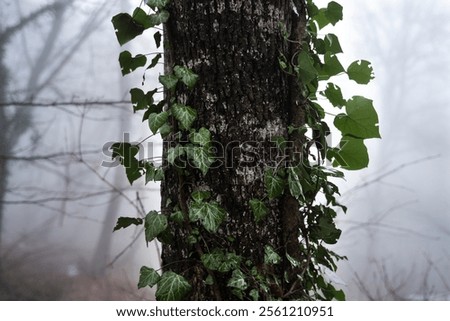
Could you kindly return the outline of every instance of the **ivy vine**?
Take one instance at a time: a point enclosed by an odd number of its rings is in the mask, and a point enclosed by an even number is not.
[[[355,61],[344,69],[337,56],[343,52],[337,36],[331,33],[323,35],[320,31],[329,24],[334,25],[343,19],[343,7],[333,0],[324,8],[319,8],[310,0],[306,0],[308,17],[305,34],[294,57],[286,57],[280,54],[279,66],[298,80],[298,88],[305,99],[305,124],[299,127],[289,126],[289,134],[301,136],[306,159],[288,168],[267,168],[264,177],[267,199],[252,199],[247,202],[257,224],[262,224],[268,214],[267,201],[288,194],[292,196],[301,204],[301,213],[305,219],[304,228],[308,231],[299,245],[307,258],[306,262],[300,262],[285,253],[278,253],[269,244],[264,247],[264,262],[267,266],[278,265],[285,256],[293,267],[304,267],[299,277],[308,299],[337,300],[345,299],[344,293],[336,288],[323,277],[323,269],[336,270],[336,261],[343,258],[327,248],[326,244],[335,244],[342,233],[335,225],[336,209],[347,210],[338,202],[339,190],[331,178],[344,178],[344,173],[339,169],[358,170],[368,166],[369,158],[364,139],[379,138],[378,117],[371,100],[361,96],[346,99],[339,86],[329,80],[336,76],[346,74],[350,80],[363,85],[368,84],[374,77],[370,62],[363,60]],[[189,139],[172,145],[164,156],[169,165],[177,169],[181,177],[189,170],[199,170],[204,176],[216,160],[211,150],[212,138],[208,128],[193,128],[197,115],[195,108],[176,101],[173,94],[178,86],[194,89],[199,76],[185,66],[172,66],[172,72],[159,76],[158,80],[166,92],[165,99],[155,99],[158,89],[145,92],[138,87],[130,90],[133,112],[143,111],[143,121],[147,122],[152,134],[177,137],[169,119],[176,119],[178,129]],[[207,233],[216,233],[228,215],[220,203],[212,198],[210,192],[197,190],[189,196],[188,202],[177,204],[175,213],[166,216],[156,211],[150,211],[144,219],[124,217],[119,218],[114,231],[133,225],[144,225],[146,243],[158,239],[163,242],[170,241],[168,230],[169,221],[187,225],[190,230],[189,243],[197,244],[203,229]],[[218,274],[229,276],[227,284],[238,299],[261,299],[260,293],[267,293],[267,299],[282,299],[283,295],[275,296],[269,289],[271,283],[278,282],[268,269],[262,270],[235,253],[216,247],[205,253],[197,245],[196,250],[209,276],[204,282],[213,285]],[[146,0],[147,12],[141,7],[136,8],[132,14],[121,13],[111,18],[120,45],[127,43],[144,32],[167,22],[171,17],[165,8],[171,0]],[[143,176],[146,182],[163,180],[165,168],[156,166],[151,160],[138,159],[140,145],[117,141],[112,147],[112,157],[119,159],[131,184]],[[162,273],[144,265],[140,272],[138,288],[157,286],[156,296],[157,300],[181,300],[191,291],[190,281],[168,269]],[[146,70],[155,67],[162,58],[162,53],[153,53],[150,63],[146,55],[139,54],[134,56],[128,51],[124,51],[118,56],[123,76],[147,65]],[[331,131],[325,119],[327,113],[318,100],[319,95],[325,98],[338,112],[333,121],[334,127],[341,132],[342,138],[337,146],[330,146],[327,139]],[[161,46],[162,35],[157,27],[153,37],[157,48]],[[275,144],[281,151],[289,137],[277,137]],[[289,33],[283,30],[286,41],[293,41]],[[318,195],[324,196],[325,202],[318,201]],[[333,166],[325,166],[328,161]]]

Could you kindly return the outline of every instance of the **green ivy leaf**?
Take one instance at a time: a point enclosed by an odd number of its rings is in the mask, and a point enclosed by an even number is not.
[[[128,51],[124,51],[120,53],[119,58],[119,63],[121,67],[121,71],[123,76],[132,72],[138,68],[146,65],[147,60],[146,56],[139,54],[134,57],[132,57],[131,53]]]
[[[170,90],[175,89],[176,86],[178,82],[178,78],[174,75],[170,74],[166,75],[160,75],[159,78],[159,82],[163,85],[165,89]]]
[[[268,209],[262,201],[257,199],[251,199],[249,202],[249,204],[253,213],[255,220],[257,223],[264,219],[267,215],[269,211],[268,210]]]
[[[336,243],[339,238],[341,234],[341,230],[337,229],[332,219],[327,217],[321,217],[319,220],[319,226],[320,230],[319,233],[320,237],[325,243],[330,244],[336,244]]]
[[[123,164],[125,168],[125,172],[128,180],[129,180],[130,184],[131,185],[144,174],[141,166],[138,160],[133,158],[127,166]]]
[[[211,253],[209,253],[202,255],[201,260],[205,267],[209,269],[214,271],[218,271],[223,273],[228,272],[239,267],[242,258],[234,253],[229,253],[218,249],[214,249]]]
[[[161,32],[157,31],[154,35],[153,38],[154,36],[155,43],[157,48],[160,48],[161,44],[162,36]]]
[[[314,66],[314,62],[309,54],[304,50],[302,50],[298,55],[298,66],[296,67],[298,71],[298,78],[305,84],[306,84],[317,78],[318,73],[315,67]]]
[[[183,105],[183,104],[176,103],[172,105],[171,109],[173,116],[177,119],[179,123],[181,128],[185,130],[189,130],[191,127],[197,116],[197,111],[191,107]]]
[[[337,75],[342,72],[346,72],[344,68],[336,56],[337,55],[333,55],[329,52],[327,52],[324,57],[324,64],[320,73],[320,79],[326,80],[333,76]]]
[[[161,128],[167,121],[169,114],[169,113],[165,111],[158,114],[154,113],[150,114],[149,119],[148,117],[149,126],[153,134],[156,134],[159,128]]]
[[[339,178],[342,178],[342,180],[345,176],[343,172],[336,169],[323,167],[319,167],[322,172],[327,176]]]
[[[189,235],[186,240],[188,244],[194,244],[198,242],[198,237],[194,235]]]
[[[319,104],[316,102],[311,102],[310,106],[314,108],[315,112],[315,114],[319,116],[320,119],[323,119],[325,116],[325,111],[323,107]],[[315,121],[316,120],[312,121],[315,122]],[[312,124],[311,126],[313,126]]]
[[[368,154],[367,149],[362,139],[355,138],[347,136],[344,136],[341,140],[340,144],[340,148],[334,149],[330,149],[327,154],[327,157],[334,158],[333,166],[340,166],[345,169],[350,170],[359,170],[364,168],[368,166],[369,162],[369,158]]]
[[[139,225],[143,224],[143,220],[140,218],[121,217],[119,217],[117,221],[116,225],[113,230],[113,232],[119,230],[123,228],[126,228],[131,225]]]
[[[327,34],[324,39],[324,44],[325,50],[326,52],[330,52],[331,54],[335,54],[342,53],[343,51],[340,44],[338,37],[334,34],[329,33],[331,34]]]
[[[126,142],[116,142],[118,143],[114,143],[111,147],[112,153],[112,159],[119,157],[124,159],[124,166],[126,166],[129,160],[133,159],[138,153],[140,148],[139,145],[133,144]]]
[[[148,108],[148,106],[152,105],[154,101],[153,99],[153,95],[155,94],[157,90],[156,89],[145,93],[140,89],[138,88],[134,88],[130,90],[132,105],[133,103],[133,108],[134,112],[138,111],[139,110],[143,110]]]
[[[337,267],[336,263],[333,258],[331,254],[331,253],[335,254],[334,253],[329,251],[328,249],[321,245],[319,245],[317,249],[316,256],[317,263],[322,265],[328,268],[332,271],[336,271]]]
[[[146,215],[145,220],[145,234],[146,242],[150,242],[154,239],[161,233],[166,230],[166,229],[168,225],[167,217],[164,215],[157,214],[159,213],[155,211],[151,211]]]
[[[147,120],[152,113],[157,113],[157,114],[161,113],[166,102],[164,101],[166,100],[162,100],[156,104],[152,103],[149,106],[145,112],[142,119],[143,122]],[[147,101],[153,101],[153,97],[148,97],[151,95],[152,95],[157,92],[157,88],[152,91],[147,93],[146,95],[147,97]]]
[[[154,10],[157,8],[157,9],[161,9],[165,8],[170,1],[171,0],[147,0],[146,4],[151,8]]]
[[[193,167],[197,168],[201,171],[203,175],[206,175],[209,170],[211,166],[215,161],[215,159],[209,152],[208,148],[206,147],[186,147],[185,151],[186,151],[188,157],[192,162]]]
[[[204,146],[208,145],[211,141],[211,134],[209,130],[203,127],[202,126],[197,132],[195,131],[192,133],[190,139],[193,144],[198,144],[196,145]]]
[[[254,301],[258,301],[259,299],[259,294],[258,290],[254,289],[252,289],[249,294],[249,295],[252,299]]]
[[[326,90],[322,93],[330,102],[334,107],[336,107],[340,108],[346,105],[346,101],[343,97],[342,92],[340,87],[332,83],[328,83],[327,86]]]
[[[176,223],[181,224],[184,222],[184,216],[182,212],[180,211],[176,211],[170,215],[170,220]]]
[[[198,191],[194,191],[191,195],[191,197],[194,201],[199,203],[204,201],[205,200],[210,198],[211,197],[211,193],[208,191],[204,191],[196,190]]]
[[[312,40],[314,41],[314,47],[317,54],[319,54],[324,55],[327,51],[325,47],[325,41],[323,39],[317,38]]]
[[[111,146],[112,154],[113,159],[117,157],[122,165],[125,167],[125,172],[128,179],[131,184],[143,175],[143,167],[140,163],[135,157],[138,153],[140,148],[139,145],[123,142],[115,143]]]
[[[354,81],[359,84],[368,84],[374,77],[373,73],[373,69],[369,61],[364,60],[360,60],[354,62],[348,67],[347,72],[349,79]]]
[[[131,98],[131,99],[133,106],[134,111],[146,109],[148,106],[147,102],[147,98],[145,94],[142,89],[137,88],[133,88],[130,90]]]
[[[205,229],[211,233],[215,233],[220,225],[226,218],[226,214],[225,209],[221,208],[217,202],[206,202],[202,203],[193,203],[189,209],[189,218],[193,223],[200,220]]]
[[[343,136],[351,136],[364,139],[369,138],[380,138],[378,123],[378,117],[373,105],[373,101],[361,96],[355,96],[347,102],[346,108],[347,114],[340,114],[335,117],[334,124],[342,133]]]
[[[149,20],[153,27],[159,25],[168,21],[170,15],[168,11],[164,10],[162,10],[154,14],[149,15]]]
[[[144,167],[145,167],[145,184],[154,180],[156,170],[154,166],[151,162],[147,162]]]
[[[333,26],[338,22],[343,19],[343,8],[339,3],[332,1],[328,4],[325,14],[330,22]]]
[[[161,58],[162,58],[162,54],[160,53],[158,53],[152,60],[150,65],[145,69],[148,70],[155,67],[158,63]]]
[[[157,240],[161,243],[166,244],[173,244],[174,242],[173,238],[173,234],[168,230],[170,229],[166,229],[157,236]]]
[[[323,295],[317,294],[322,300],[330,301],[334,299],[339,300],[345,300],[345,296],[342,290],[337,291],[331,283],[326,283],[323,277],[324,276],[319,276],[318,275],[316,284],[320,291]]]
[[[282,195],[283,194],[285,185],[285,181],[275,173],[274,173],[272,169],[268,169],[265,173],[264,181],[269,198],[272,199],[276,198]]]
[[[146,29],[154,27],[155,25],[151,20],[149,15],[142,9],[138,7],[134,10],[134,11],[132,16],[134,21],[140,25],[141,25]]]
[[[129,14],[125,13],[121,13],[116,15],[112,19],[112,23],[115,29],[116,36],[120,45],[122,45],[128,42],[138,36],[142,34],[145,29],[145,27],[136,22]]]
[[[338,301],[345,301],[346,299],[345,292],[342,290],[337,290],[334,294],[334,298]]]
[[[288,64],[285,56],[284,55],[280,55],[278,59],[279,65],[280,66],[282,70],[288,70],[289,65]]]
[[[319,29],[321,29],[328,25],[330,22],[330,21],[327,15],[327,9],[325,8],[320,8],[322,9],[318,9],[318,10],[315,14],[313,19],[317,24]]]
[[[331,204],[330,203],[334,206],[338,206],[335,195],[340,195],[339,190],[339,189],[336,184],[329,182],[325,177],[324,182],[322,185],[322,189],[327,201],[327,204]]]
[[[158,168],[156,168],[155,172],[154,179],[155,183],[157,181],[162,181],[164,178],[164,170],[162,166]]]
[[[138,284],[138,288],[143,288],[147,286],[153,287],[153,286],[157,284],[161,277],[153,268],[149,268],[145,266],[142,266],[140,270],[140,275]]]
[[[172,131],[172,127],[167,123],[163,124],[159,129],[159,132],[162,138],[164,138],[168,136]]]
[[[281,262],[281,258],[274,250],[271,246],[267,245],[266,245],[264,249],[264,263],[267,264],[274,265],[272,264],[277,264]]]
[[[271,137],[271,142],[274,142],[276,144],[277,148],[282,149],[282,150],[286,148],[286,139],[282,136],[274,136],[276,137]]]
[[[177,147],[173,147],[169,148],[167,155],[167,161],[170,163],[168,164],[174,165],[176,159],[184,155],[185,155],[185,148],[179,145],[175,146]]]
[[[303,189],[299,177],[293,168],[290,168],[289,171],[288,179],[288,183],[290,194],[296,198],[297,199],[301,198],[304,199],[305,197],[303,193]]]
[[[182,81],[188,88],[192,89],[195,85],[198,79],[198,75],[188,68],[179,66],[175,66],[174,68],[174,72],[178,79]]]
[[[312,0],[307,0],[307,10],[309,17],[313,18],[319,13],[319,9],[318,8]]]
[[[233,288],[243,291],[248,287],[247,283],[245,279],[245,275],[243,274],[241,270],[237,269],[235,270],[233,270],[232,276],[229,280],[227,284],[227,286]]]
[[[205,284],[207,285],[211,285],[210,286],[214,284],[214,280],[212,276],[210,275],[209,274],[205,280]]]
[[[156,181],[156,176],[157,170],[154,165],[154,164],[150,162],[146,162],[144,166],[145,170],[145,184],[146,184],[151,181]]]
[[[168,271],[163,273],[160,279],[157,284],[158,288],[155,294],[157,300],[164,301],[176,301],[184,299],[191,290],[191,286],[187,280],[182,276],[175,273],[171,271]]]

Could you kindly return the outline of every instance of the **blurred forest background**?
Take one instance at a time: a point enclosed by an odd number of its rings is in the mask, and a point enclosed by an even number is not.
[[[152,242],[147,248],[140,228],[111,232],[118,216],[143,216],[150,210],[159,209],[159,185],[136,182],[130,187],[122,167],[113,167],[107,149],[115,141],[141,142],[150,134],[146,126],[140,126],[140,115],[133,115],[128,89],[141,83],[143,78],[136,76],[122,77],[117,58],[122,49],[117,43],[110,19],[117,13],[132,10],[140,1],[68,0],[18,1],[0,0],[0,300],[137,300],[154,298],[150,290],[136,290],[140,265],[159,267],[159,246]],[[381,0],[374,2],[344,1],[344,19],[333,32],[338,34],[344,51],[341,60],[347,65],[355,59],[367,59],[373,63],[377,78],[367,88],[351,87],[339,82],[347,97],[361,93],[374,100],[379,115],[382,140],[370,142],[371,167],[358,173],[347,173],[347,182],[341,182],[342,202],[349,207],[348,214],[339,216],[339,225],[343,232],[341,240],[334,249],[349,260],[341,262],[337,275],[328,273],[330,279],[345,290],[349,300],[450,300],[450,218],[449,207],[450,155],[449,102],[450,62],[450,4],[444,0]],[[151,46],[152,31],[125,48],[134,54],[156,52]],[[144,141],[150,156],[157,159],[161,152],[160,140],[153,138]],[[148,73],[144,83],[149,89],[158,86]],[[317,1],[320,6],[328,1]]]

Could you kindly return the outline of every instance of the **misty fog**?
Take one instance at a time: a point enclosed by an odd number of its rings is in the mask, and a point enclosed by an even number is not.
[[[0,164],[7,164],[7,172],[0,170],[0,266],[2,277],[0,284],[0,300],[136,300],[153,298],[151,290],[137,290],[138,269],[143,265],[159,267],[159,245],[152,243],[146,246],[141,227],[112,232],[118,216],[143,217],[148,211],[159,209],[159,185],[137,181],[130,187],[122,167],[113,165],[107,148],[115,141],[143,142],[152,154],[144,156],[157,159],[161,152],[161,141],[150,136],[147,124],[141,124],[141,113],[133,114],[128,90],[141,84],[144,71],[122,77],[117,57],[123,49],[118,46],[110,18],[119,12],[132,11],[139,1],[0,0]],[[350,209],[339,217],[338,223],[343,232],[340,240],[333,250],[349,259],[340,262],[337,274],[329,274],[329,278],[346,291],[348,300],[450,300],[450,265],[449,160],[450,139],[448,101],[449,65],[450,4],[444,0],[430,1],[408,0],[353,1],[340,1],[344,8],[344,19],[332,31],[339,36],[344,52],[340,58],[344,66],[359,58],[372,61],[376,78],[367,86],[354,86],[343,80],[337,82],[344,89],[344,96],[363,95],[373,100],[379,115],[382,140],[369,141],[370,166],[359,172],[346,172],[346,182],[340,182],[343,203]],[[124,47],[134,54],[158,51],[151,44],[152,32]],[[157,87],[153,76],[163,71],[161,64],[158,70],[145,73],[145,88]],[[329,1],[316,1],[320,5]]]
[[[344,56],[351,60],[361,58],[371,60],[377,77],[364,94],[374,99],[380,120],[381,141],[370,141],[369,148],[371,162],[369,168],[356,175],[349,174],[342,201],[350,206],[346,217],[341,217],[342,237],[338,246],[338,252],[348,255],[349,260],[342,263],[340,275],[347,285],[348,299],[400,300],[409,299],[450,299],[449,277],[450,257],[448,246],[450,239],[450,219],[448,195],[450,174],[448,149],[450,145],[448,122],[450,118],[448,103],[450,96],[447,86],[449,79],[449,24],[450,5],[445,1],[391,1],[363,2],[350,1],[344,5],[347,14],[341,26],[340,33],[345,39]],[[360,88],[352,88],[352,92],[360,91]]]

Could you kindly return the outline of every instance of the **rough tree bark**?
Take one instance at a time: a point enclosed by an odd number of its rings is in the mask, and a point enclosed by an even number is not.
[[[264,183],[264,171],[269,164],[273,166],[281,160],[274,155],[274,137],[281,136],[295,140],[288,132],[288,125],[303,125],[303,109],[294,77],[281,70],[278,57],[282,54],[289,59],[293,58],[300,48],[299,41],[305,27],[306,16],[303,2],[299,0],[295,11],[291,0],[198,0],[194,1],[173,1],[168,8],[171,16],[165,28],[165,48],[166,72],[176,65],[188,66],[200,77],[193,91],[178,88],[175,94],[178,101],[197,109],[198,117],[194,126],[209,128],[215,142],[217,162],[204,177],[198,170],[188,177],[180,176],[173,167],[169,167],[161,187],[162,199],[162,212],[168,216],[176,206],[182,209],[189,201],[190,193],[195,189],[208,190],[228,213],[227,220],[216,235],[205,233],[202,241],[193,246],[188,243],[189,228],[171,226],[174,242],[163,246],[163,267],[179,273],[188,279],[193,287],[189,299],[198,300],[236,300],[226,283],[228,279],[217,276],[215,287],[206,285],[204,281],[209,274],[199,262],[199,255],[217,245],[252,261],[255,266],[264,269],[264,246],[270,245],[280,253],[287,253],[298,260],[301,256],[298,239],[300,235],[299,206],[296,200],[288,196],[268,202],[270,212],[264,224],[256,224],[249,206],[249,199],[268,199]],[[301,285],[292,286],[295,273],[288,262],[282,262],[270,272],[283,282],[270,286],[270,294],[290,300],[301,292]],[[165,152],[170,145],[170,137],[165,140]],[[285,29],[290,35],[288,41],[282,36]],[[264,299],[267,293],[260,293],[260,298]]]

